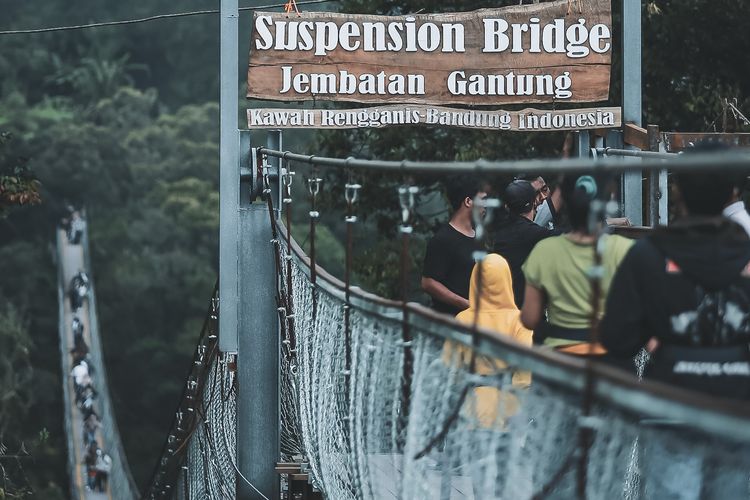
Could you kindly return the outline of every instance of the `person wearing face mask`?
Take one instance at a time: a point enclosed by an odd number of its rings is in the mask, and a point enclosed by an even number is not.
[[[493,251],[501,255],[507,260],[510,267],[513,283],[514,301],[519,308],[523,306],[524,299],[525,279],[522,267],[529,254],[537,243],[546,238],[560,233],[537,225],[533,222],[537,198],[537,192],[530,181],[522,180],[515,180],[506,187],[502,199],[505,207],[505,211],[492,226],[491,237],[493,244]]]

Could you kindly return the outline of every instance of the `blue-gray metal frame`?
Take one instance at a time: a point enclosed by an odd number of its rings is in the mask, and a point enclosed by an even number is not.
[[[237,450],[238,468],[243,477],[238,480],[237,499],[261,499],[260,491],[266,498],[273,499],[279,498],[279,477],[273,468],[279,457],[279,329],[275,298],[276,282],[270,219],[267,205],[263,203],[254,203],[240,210],[239,224],[241,237],[240,252],[239,351],[237,360],[239,389],[237,399]]]
[[[641,0],[623,0],[622,5],[622,62],[623,66],[622,75],[622,113],[623,123],[632,123],[641,127],[642,121],[642,81],[641,58],[642,53],[641,18]],[[635,225],[643,225],[642,206],[642,172],[637,170],[624,173],[622,180],[622,200],[623,214]],[[618,147],[608,142],[608,146]],[[628,149],[637,149],[629,145]]]
[[[239,200],[240,196],[239,163],[238,100],[237,84],[239,80],[238,63],[238,0],[221,0],[220,17],[220,201],[219,246],[219,278],[220,285],[219,302],[221,310],[220,319],[220,351],[236,353],[238,349],[238,282]]]

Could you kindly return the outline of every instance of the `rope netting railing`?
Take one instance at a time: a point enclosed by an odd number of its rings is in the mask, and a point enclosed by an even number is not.
[[[536,352],[511,343],[489,332],[481,332],[476,374],[467,369],[473,334],[464,326],[410,303],[409,327],[414,340],[407,347],[402,338],[402,307],[353,288],[347,305],[343,284],[319,269],[316,286],[311,284],[309,260],[292,242],[292,286],[288,290],[295,300],[296,368],[281,389],[287,418],[299,418],[284,425],[298,429],[313,483],[330,499],[391,498],[427,499],[444,498],[575,498],[580,473],[584,479],[587,498],[652,498],[640,488],[641,476],[669,481],[700,483],[702,474],[705,491],[738,491],[736,482],[750,479],[750,415],[738,406],[649,382],[640,384],[606,367],[597,367],[591,415],[580,417],[585,385],[585,363],[553,353]],[[404,348],[412,350],[413,362],[409,409],[402,407]],[[589,427],[594,435],[584,470],[579,470],[579,427]],[[430,444],[459,404],[459,412],[438,444]],[[532,376],[528,388],[513,382],[520,371]],[[350,345],[346,346],[344,310],[350,308]],[[351,350],[351,365],[347,371],[345,362],[347,348]],[[282,254],[290,248],[282,239],[280,246]]]
[[[281,331],[281,387],[282,442],[291,444],[281,458],[302,455],[312,483],[329,499],[572,498],[661,498],[664,492],[685,492],[684,498],[750,497],[750,412],[746,406],[649,381],[642,382],[618,370],[582,359],[519,345],[499,334],[471,327],[412,303],[384,300],[328,275],[315,261],[315,238],[311,236],[309,258],[294,241],[288,218],[286,228],[275,219],[271,196],[267,196],[273,225]],[[416,168],[416,163],[328,159],[260,149],[259,153],[278,157],[287,162],[278,179],[288,187],[289,161],[353,168],[373,166],[385,170]],[[347,184],[347,225],[357,221],[350,208],[359,188],[350,178]],[[402,200],[404,245],[408,245],[410,205]],[[313,170],[311,234],[316,224],[315,198],[320,186]],[[688,170],[706,165],[690,158],[681,166]],[[351,238],[347,230],[347,274],[350,267]],[[568,165],[574,171],[592,167],[591,162]],[[646,161],[647,168],[665,168],[663,161]],[[441,171],[442,165],[420,164],[428,172]],[[619,162],[616,171],[634,168]],[[292,203],[287,187],[284,203]],[[266,168],[265,192],[270,193]],[[500,164],[497,169],[503,171],[512,164]],[[476,163],[486,171],[493,165]]]
[[[220,353],[218,349],[218,320],[219,308],[218,293],[215,289],[209,307],[177,410],[150,483],[143,499],[171,498],[184,499],[226,499],[235,498],[235,485],[237,478],[236,449],[237,397],[236,360],[234,355]]]

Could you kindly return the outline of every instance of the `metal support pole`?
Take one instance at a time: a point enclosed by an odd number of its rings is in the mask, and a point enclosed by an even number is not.
[[[221,0],[220,43],[220,182],[219,287],[220,312],[219,327],[219,347],[222,352],[237,352],[238,322],[238,216],[240,183],[239,160],[239,139],[237,118],[238,100],[237,84],[239,76],[237,64],[238,52],[238,0]]]
[[[259,192],[259,188],[258,184],[262,184],[262,179],[256,178],[255,171],[256,167],[255,160],[255,151],[251,145],[251,135],[249,130],[239,130],[239,155],[240,177],[240,207],[246,207],[250,205],[255,197],[255,192]]]
[[[267,207],[261,203],[253,204],[247,185],[241,201],[240,196],[242,159],[248,178],[252,178],[252,163],[240,156],[241,141],[245,153],[249,152],[249,142],[246,134],[241,138],[238,129],[238,0],[221,0],[220,41],[220,112],[221,116],[220,161],[220,349],[224,352],[237,352],[237,373],[239,388],[237,399],[237,461],[239,472],[235,497],[241,500],[279,497],[279,483],[273,467],[279,456],[278,431],[278,324],[275,306],[275,282],[270,221]]]
[[[276,212],[276,218],[280,217],[282,195],[281,194],[282,184],[280,181],[282,174],[282,170],[281,159],[277,157],[269,157],[268,160],[273,172],[277,175],[276,180],[272,187],[273,206]],[[267,134],[266,144],[268,149],[274,149],[282,152],[283,143],[282,132],[281,130],[269,130]]]
[[[589,158],[591,153],[590,150],[590,134],[588,130],[581,130],[576,133],[576,142],[577,156],[580,158]]]
[[[623,0],[622,14],[623,20],[622,35],[623,85],[622,96],[623,122],[629,122],[641,127],[642,121],[642,112],[641,35],[641,0]],[[643,225],[642,208],[642,172],[638,171],[625,172],[622,179],[623,213],[634,225]]]
[[[279,458],[279,326],[275,300],[276,284],[272,236],[268,206],[264,203],[254,203],[240,210],[240,229],[241,233],[239,326],[241,334],[239,338],[238,377],[239,384],[237,418],[237,457],[240,471],[245,478],[238,478],[237,499],[262,499],[258,491],[271,500],[279,497],[279,479],[273,467]]]

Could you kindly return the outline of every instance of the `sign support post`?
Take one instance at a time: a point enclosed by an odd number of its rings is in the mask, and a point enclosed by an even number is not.
[[[622,34],[623,38],[622,49],[623,72],[622,103],[623,123],[632,123],[638,126],[642,125],[642,112],[641,31],[641,0],[623,0],[622,15],[623,19]],[[634,171],[623,174],[622,181],[622,193],[623,215],[629,219],[633,225],[643,225],[642,211],[642,171]],[[638,149],[631,146],[625,146],[629,149]]]
[[[239,161],[239,135],[237,119],[238,98],[237,94],[238,70],[237,65],[238,43],[238,0],[221,0],[220,43],[220,186],[219,293],[220,307],[219,328],[220,332],[219,341],[220,350],[225,353],[236,353],[238,333],[238,230],[240,178]]]
[[[221,0],[220,11],[220,218],[219,251],[219,345],[221,353],[237,353],[237,378],[240,389],[237,394],[237,424],[236,441],[238,473],[235,498],[244,500],[279,497],[279,485],[274,465],[278,458],[278,323],[274,301],[275,285],[270,220],[266,204],[252,202],[247,192],[241,197],[241,165],[240,144],[249,149],[247,133],[241,139],[238,127],[238,37],[239,19],[238,0]],[[249,164],[245,169],[251,172],[255,165]]]

